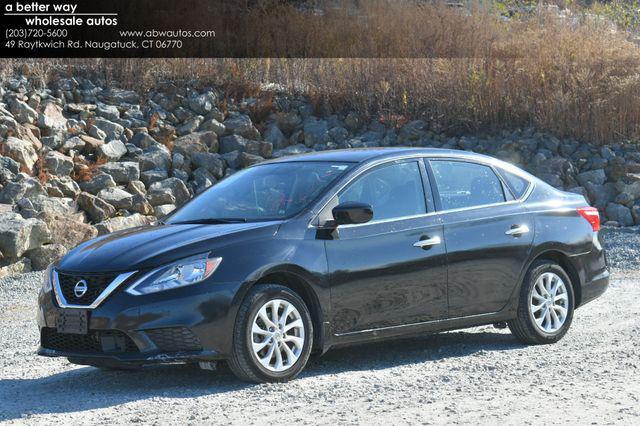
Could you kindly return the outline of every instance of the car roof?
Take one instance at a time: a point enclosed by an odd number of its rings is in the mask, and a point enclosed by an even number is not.
[[[277,159],[269,160],[268,163],[279,162],[310,162],[317,161],[361,163],[380,160],[398,158],[409,155],[438,156],[444,156],[465,159],[477,159],[486,162],[494,162],[497,160],[488,156],[466,151],[450,149],[428,148],[394,147],[389,148],[364,148],[333,150],[321,151],[282,157]]]

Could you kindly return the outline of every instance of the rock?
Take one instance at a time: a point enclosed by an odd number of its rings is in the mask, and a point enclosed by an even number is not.
[[[20,171],[20,164],[16,161],[11,158],[0,155],[0,169],[5,169],[9,171],[13,174],[18,174]]]
[[[189,108],[198,114],[205,115],[213,110],[217,101],[215,94],[211,92],[206,93],[202,94],[191,97],[188,101]]]
[[[302,120],[298,114],[294,112],[280,112],[275,114],[275,118],[278,128],[283,132],[288,135],[292,133],[302,124]]]
[[[50,264],[59,260],[68,252],[67,248],[61,244],[53,243],[55,244],[48,244],[34,249],[27,252],[26,255],[31,261],[32,270],[38,271],[41,270],[45,270]]]
[[[116,183],[112,176],[106,173],[104,174],[98,174],[91,177],[89,181],[81,182],[78,184],[82,191],[88,192],[95,195],[102,189],[106,188],[115,187]]]
[[[267,128],[264,135],[264,140],[272,144],[275,149],[280,149],[284,148],[290,144],[288,140],[278,126],[277,123],[271,123]]]
[[[97,148],[96,153],[99,158],[103,158],[109,161],[116,161],[118,160],[127,153],[127,149],[125,145],[122,141],[118,140],[113,140],[108,143],[102,145]]]
[[[201,124],[205,117],[200,116],[196,116],[187,120],[184,124],[177,128],[177,135],[182,136],[195,132],[199,128]]]
[[[86,135],[80,135],[79,137],[85,144],[84,152],[93,152],[97,150],[98,148],[104,144],[104,141],[100,139]]]
[[[214,118],[209,118],[201,123],[198,129],[200,131],[213,131],[217,136],[221,136],[225,133],[226,129],[225,125],[220,122]]]
[[[69,176],[73,172],[74,168],[74,163],[72,158],[65,155],[59,152],[55,151],[49,151],[44,158],[44,165],[48,172],[54,175],[59,176]]]
[[[578,182],[583,186],[587,187],[587,183],[598,185],[603,185],[606,181],[606,175],[604,169],[596,169],[598,170],[593,170],[585,172],[580,173],[577,177]]]
[[[103,131],[105,135],[104,139],[109,140],[119,139],[123,136],[124,132],[124,127],[119,124],[100,117],[94,118],[94,126]]]
[[[636,200],[640,198],[640,180],[633,181],[629,179],[621,179],[616,182],[615,187],[619,192],[625,194],[629,199]],[[629,181],[631,183],[625,183]]]
[[[172,177],[159,182],[153,183],[150,187],[148,193],[151,197],[152,195],[167,194],[172,195],[175,199],[177,204],[181,205],[190,199],[191,195],[188,190],[184,182],[178,178]]]
[[[305,145],[311,147],[317,144],[323,144],[329,142],[329,136],[327,124],[326,120],[319,120],[314,117],[308,117],[304,122],[303,128]]]
[[[142,171],[153,169],[161,169],[168,170],[171,166],[171,154],[167,148],[161,145],[157,145],[144,149],[143,154],[138,157],[139,164]]]
[[[81,152],[84,150],[86,144],[79,136],[75,136],[63,142],[62,149],[65,153],[69,153],[70,151]]]
[[[250,154],[257,155],[267,158],[272,156],[273,145],[271,143],[260,141],[250,140],[238,135],[231,135],[222,138],[220,142],[220,153],[223,154],[228,153],[233,151],[246,152]]]
[[[0,278],[5,277],[12,276],[25,273],[32,271],[30,259],[26,258],[22,258],[17,260],[10,259],[0,260]]]
[[[622,226],[633,226],[634,222],[631,212],[629,208],[619,204],[613,203],[609,203],[606,208],[606,214],[608,219],[616,222]]]
[[[53,198],[46,195],[38,195],[28,199],[30,202],[30,208],[36,213],[42,212],[44,211],[63,215],[72,216],[78,212],[77,204],[72,198]]]
[[[304,145],[300,144],[296,144],[275,152],[273,154],[273,158],[278,158],[291,155],[303,154],[304,153],[311,152],[312,150]]]
[[[636,225],[640,225],[640,205],[636,204],[631,207],[631,211],[635,226]]]
[[[212,185],[217,181],[213,175],[205,168],[197,168],[193,173],[193,178],[194,192],[198,194],[202,192]]]
[[[134,195],[138,194],[143,196],[146,195],[146,189],[145,184],[141,181],[131,181],[127,186],[127,191]]]
[[[120,119],[120,113],[117,107],[112,105],[102,104],[104,103],[98,103],[95,110],[96,115],[112,121],[116,121]]]
[[[133,195],[122,189],[118,187],[111,187],[100,190],[97,196],[113,206],[117,209],[128,209],[132,206],[133,200]]]
[[[346,127],[349,131],[354,132],[358,130],[363,126],[364,122],[363,118],[358,114],[354,112],[349,112],[345,118],[344,122]]]
[[[147,199],[150,205],[155,207],[156,206],[167,204],[175,204],[176,202],[175,196],[169,192],[155,192],[147,194]]]
[[[240,167],[239,158],[240,151],[235,150],[224,154],[221,156],[224,160],[228,166],[229,168],[236,169]]]
[[[32,171],[35,164],[38,159],[38,156],[32,143],[27,141],[9,136],[0,147],[0,151],[3,155],[12,159],[19,163],[24,168],[29,171]]]
[[[97,222],[101,222],[115,215],[116,210],[112,205],[101,199],[95,196],[85,192],[83,192],[78,195],[77,201],[80,207],[88,214],[92,221]]]
[[[241,167],[247,167],[254,164],[264,161],[264,158],[261,157],[256,155],[250,154],[246,152],[242,152],[241,154],[240,152],[238,159],[240,163]]]
[[[130,228],[145,226],[153,222],[155,219],[137,213],[126,217],[117,217],[106,220],[95,225],[99,235],[103,235],[117,231]]]
[[[591,201],[593,206],[601,210],[604,210],[606,206],[610,203],[614,201],[618,193],[617,189],[615,188],[615,184],[609,182],[602,185],[597,185],[589,182],[584,186],[589,193],[589,197]]]
[[[126,184],[134,180],[140,180],[140,170],[138,162],[117,162],[115,163],[108,163],[99,167],[99,170],[112,176],[116,183],[121,184]]]
[[[27,123],[32,124],[36,122],[38,118],[38,113],[26,103],[18,100],[16,100],[11,103],[11,112],[14,117],[18,123],[22,124]]]
[[[16,259],[22,256],[24,252],[38,247],[51,241],[51,234],[45,223],[35,218],[25,219],[16,213],[11,212],[9,213],[0,213],[0,251],[5,258]]]
[[[224,162],[219,154],[205,153],[193,153],[191,159],[193,165],[197,168],[203,168],[209,171],[215,178],[220,179],[224,174],[225,166]]]
[[[38,115],[38,127],[46,129],[53,129],[66,130],[67,120],[64,116],[62,107],[52,102],[47,102],[44,107],[42,113]]]
[[[161,169],[152,169],[150,170],[146,170],[141,173],[140,179],[146,187],[150,187],[153,183],[165,180],[169,177],[167,170]]]
[[[233,114],[224,121],[224,125],[226,129],[227,133],[236,134],[248,139],[260,139],[260,134],[258,130],[254,127],[252,122],[249,116],[244,114]]]
[[[42,184],[38,180],[23,173],[19,173],[13,182],[8,182],[2,190],[0,190],[0,203],[10,204],[14,204],[19,200],[25,198],[30,198],[39,195],[48,195]]]
[[[160,143],[155,140],[152,136],[145,132],[139,132],[134,135],[130,142],[134,145],[140,148],[144,149],[148,148],[152,146],[161,145]]]
[[[68,249],[72,249],[81,243],[97,236],[97,232],[95,227],[77,220],[75,218],[44,211],[36,217],[46,223],[51,233],[55,238],[56,243],[60,243]]]
[[[130,211],[138,213],[145,215],[153,215],[154,211],[152,206],[147,200],[144,195],[136,194],[132,198],[132,205],[129,209]]]
[[[174,141],[173,148],[173,152],[181,154],[189,159],[193,152],[218,152],[218,141],[216,133],[209,131],[207,132],[199,132],[180,137]]]
[[[48,185],[47,192],[49,188],[54,188],[58,190],[62,195],[62,197],[67,197],[75,199],[75,198],[81,191],[79,186],[70,176],[59,177],[51,177],[47,183]]]
[[[410,141],[414,141],[419,139],[425,136],[427,129],[427,123],[423,120],[415,120],[406,124],[400,129],[400,133],[399,135],[402,140]]]
[[[174,210],[175,210],[176,206],[172,204],[166,204],[164,205],[159,205],[154,207],[154,216],[158,218],[162,218],[169,214]]]

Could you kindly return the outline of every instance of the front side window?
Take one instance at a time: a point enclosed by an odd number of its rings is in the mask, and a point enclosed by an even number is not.
[[[368,172],[353,182],[343,193],[338,196],[338,203],[351,202],[361,202],[371,205],[373,212],[373,220],[380,220],[397,218],[427,213],[422,179],[418,163],[413,161],[383,166]]]
[[[443,160],[432,160],[430,163],[438,190],[442,210],[457,209],[504,202],[505,198],[502,184],[491,167],[475,163]]]
[[[335,181],[354,165],[350,163],[330,162],[285,162],[260,165],[243,170],[219,182],[175,212],[166,222],[171,224],[195,222],[219,221],[261,221],[282,219],[293,216],[304,209]]]

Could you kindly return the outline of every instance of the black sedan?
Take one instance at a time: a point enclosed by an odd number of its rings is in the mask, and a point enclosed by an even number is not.
[[[334,346],[488,324],[508,326],[518,340],[531,345],[557,342],[569,329],[575,309],[601,295],[607,287],[610,275],[599,236],[600,216],[580,195],[560,191],[514,166],[486,156],[451,150],[399,148],[333,151],[285,158],[255,165],[221,181],[155,225],[125,230],[85,242],[49,268],[39,299],[40,355],[68,357],[71,362],[109,368],[135,367],[152,363],[199,362],[204,369],[223,359],[239,378],[253,382],[284,381],[295,377],[304,368],[311,353],[323,353]]]

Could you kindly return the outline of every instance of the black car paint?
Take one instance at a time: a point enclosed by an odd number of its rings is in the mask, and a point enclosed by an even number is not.
[[[464,152],[428,149],[382,149],[331,152],[295,157],[295,161],[349,161],[358,163],[308,209],[291,219],[261,223],[158,225],[127,230],[94,239],[75,248],[55,266],[57,270],[71,272],[139,272],[90,313],[90,329],[116,329],[126,332],[140,348],[139,355],[66,353],[40,347],[40,354],[88,359],[103,358],[147,362],[168,362],[174,360],[213,360],[229,355],[237,310],[246,293],[257,282],[284,281],[295,288],[311,308],[316,334],[313,347],[322,353],[331,347],[389,337],[493,323],[514,318],[519,287],[528,266],[539,256],[560,260],[576,282],[576,304],[583,304],[603,293],[608,284],[608,273],[603,250],[595,247],[590,225],[574,209],[587,204],[581,196],[561,192],[532,177],[533,189],[524,202],[514,200],[498,205],[445,212],[431,211],[419,217],[338,227],[335,231],[319,229],[315,226],[334,195],[363,170],[379,163],[436,157],[500,164],[490,158]],[[200,284],[136,297],[123,291],[140,275],[154,267],[206,251],[223,258],[221,265],[211,277]],[[156,348],[143,331],[174,326],[189,327],[202,343],[203,351],[184,353],[163,353]],[[56,303],[53,292],[39,293],[39,327],[55,327]],[[444,243],[424,249],[411,246],[417,240],[438,235]],[[520,237],[504,235],[512,225],[526,223],[532,232]],[[435,206],[439,206],[432,180],[425,194]]]

